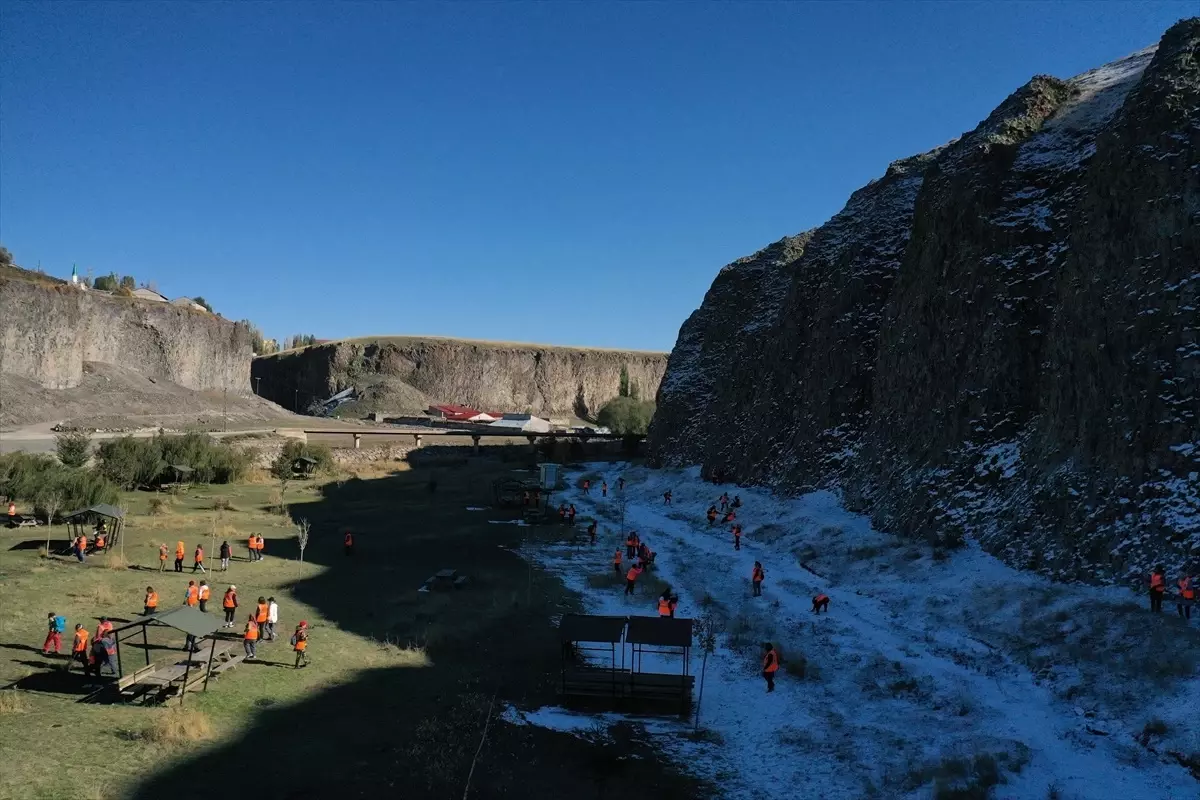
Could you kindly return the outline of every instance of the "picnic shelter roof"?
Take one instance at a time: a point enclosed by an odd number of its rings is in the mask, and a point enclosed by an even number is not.
[[[221,628],[222,624],[214,615],[207,614],[188,606],[180,606],[163,613],[139,617],[114,629],[114,632],[120,632],[135,627],[153,624],[170,627],[199,638],[207,636]]]
[[[620,643],[626,623],[626,617],[597,616],[593,615],[564,615],[559,626],[560,640],[566,642],[583,642]]]
[[[630,616],[626,639],[626,643],[676,647],[690,647],[692,643],[693,620],[681,618]]]
[[[121,520],[124,516],[124,512],[120,509],[114,506],[107,504],[99,504],[71,512],[65,515],[66,520],[85,515],[90,513],[107,518]]]
[[[296,462],[310,464],[314,465],[318,463],[317,460],[307,456],[300,456],[294,459],[294,463]]]
[[[195,470],[189,466],[186,465],[174,464],[169,465],[170,469],[174,470],[181,474],[192,474]]]

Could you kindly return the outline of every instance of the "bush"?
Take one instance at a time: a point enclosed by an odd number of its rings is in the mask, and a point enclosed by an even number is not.
[[[0,456],[0,492],[14,499],[35,503],[35,512],[44,512],[41,502],[53,494],[59,497],[58,511],[69,511],[100,503],[117,504],[119,500],[119,488],[97,472],[85,468],[64,466],[51,456],[15,453]]]
[[[334,472],[335,464],[331,449],[327,444],[312,444],[295,440],[285,442],[272,468],[272,472],[278,477],[285,470],[290,470],[295,461],[303,456],[312,459],[316,462],[315,470],[324,473]]]
[[[182,745],[209,739],[212,734],[212,726],[208,717],[203,712],[187,709],[178,708],[154,713],[158,716],[152,725],[143,730],[140,737],[156,743],[170,745]]]
[[[192,433],[181,435],[160,434],[152,438],[136,438],[128,436],[104,442],[97,448],[98,469],[113,482],[127,489],[157,485],[163,482],[169,465],[182,465],[193,468],[192,479],[197,482],[222,484],[238,481],[247,474],[254,455],[200,433]]]
[[[610,429],[613,433],[629,435],[645,435],[656,410],[655,402],[638,400],[630,397],[617,397],[605,404],[600,410],[597,416],[597,423]]]
[[[56,452],[59,460],[65,467],[82,467],[86,465],[90,456],[90,436],[82,431],[69,431],[56,434]]]

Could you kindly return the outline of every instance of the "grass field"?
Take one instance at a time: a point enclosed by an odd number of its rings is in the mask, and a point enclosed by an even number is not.
[[[423,468],[349,479],[289,485],[289,517],[270,511],[275,485],[265,482],[226,487],[195,487],[161,514],[150,514],[152,494],[129,493],[123,564],[93,557],[85,564],[39,554],[39,532],[0,531],[0,687],[0,731],[0,798],[157,798],[202,792],[237,797],[461,797],[491,709],[492,720],[472,778],[470,797],[662,798],[707,796],[711,793],[659,760],[652,743],[633,738],[628,726],[614,727],[606,744],[532,726],[509,726],[494,719],[508,702],[528,707],[553,702],[559,655],[552,618],[577,606],[557,580],[534,569],[509,551],[530,536],[561,536],[561,529],[488,524],[511,514],[466,509],[490,504],[492,478],[511,474],[513,466],[483,455],[451,470],[438,468],[438,491],[431,495]],[[77,703],[86,692],[84,677],[60,670],[65,661],[41,656],[46,612],[53,610],[93,629],[99,615],[128,620],[140,612],[144,587],[155,585],[163,608],[180,603],[190,574],[157,573],[157,543],[181,541],[206,545],[214,614],[225,586],[236,583],[243,607],[270,594],[280,603],[279,642],[259,644],[260,661],[243,663],[177,709]],[[458,592],[416,592],[430,574],[448,566],[470,576],[470,586]],[[309,621],[311,667],[295,671],[287,639],[300,618]],[[236,558],[228,573],[211,573],[213,533],[233,544]],[[176,658],[181,641],[164,631],[151,639],[153,659]],[[266,537],[266,562],[248,563],[244,541],[251,531]],[[312,523],[312,538],[300,563],[292,522],[301,517]],[[356,554],[344,556],[341,535],[348,526],[356,535]],[[122,645],[127,665],[143,655]]]

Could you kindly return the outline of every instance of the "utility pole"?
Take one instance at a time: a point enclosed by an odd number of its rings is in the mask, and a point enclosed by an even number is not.
[[[261,396],[260,386],[261,384],[261,376],[255,377],[256,387],[255,392],[256,396]]]
[[[223,394],[223,415],[224,419],[223,426],[225,432],[228,432],[228,408],[227,404],[228,400],[228,389],[226,385]]]

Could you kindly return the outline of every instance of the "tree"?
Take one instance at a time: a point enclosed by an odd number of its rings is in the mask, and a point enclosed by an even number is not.
[[[201,306],[210,313],[214,313],[212,306],[201,296],[197,296],[193,298],[193,302]]]
[[[708,656],[716,651],[717,637],[716,622],[710,610],[706,610],[702,616],[694,622],[694,626],[698,634],[699,642],[703,655],[700,687],[696,705],[695,725],[694,730],[699,732],[700,708],[702,703]]]
[[[44,508],[47,519],[47,537],[46,546],[47,556],[51,551],[52,527],[56,515],[61,508],[63,501],[62,494],[56,490],[52,489],[42,491],[38,504]]]
[[[12,254],[7,248],[0,246],[0,266],[11,266],[14,262]]]
[[[125,275],[120,278],[119,284],[119,288],[127,290],[131,292],[136,288],[136,282],[134,277],[130,275]]]
[[[629,384],[629,377],[627,367],[623,364],[620,371],[618,394],[619,397],[628,397],[630,389]]]
[[[642,401],[627,397],[619,397],[611,400],[602,407],[597,415],[597,424],[608,428],[614,433],[633,436],[645,435],[655,412],[655,404],[650,401]]]
[[[94,281],[94,289],[102,291],[113,292],[120,288],[120,284],[117,276],[114,272],[109,274],[96,277]]]
[[[296,522],[297,539],[299,550],[299,560],[303,563],[304,552],[310,537],[310,524],[306,519],[302,518]]]
[[[288,484],[294,477],[294,459],[284,450],[274,460],[271,465],[270,470],[271,475],[280,482],[281,502],[281,506],[285,505],[285,498],[286,488]]]
[[[85,432],[76,430],[63,432],[56,435],[56,453],[60,462],[67,467],[85,467],[90,457],[90,436]]]

